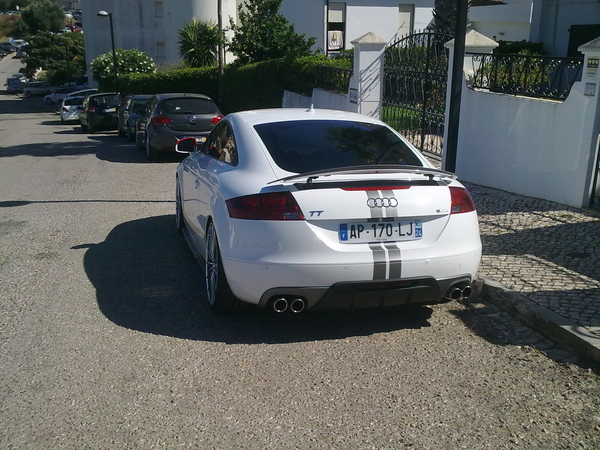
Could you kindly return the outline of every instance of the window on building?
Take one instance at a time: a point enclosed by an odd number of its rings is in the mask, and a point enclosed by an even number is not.
[[[327,51],[338,51],[345,48],[346,7],[346,3],[338,2],[330,2],[328,5],[327,39]]]
[[[161,1],[156,1],[158,2],[154,2],[155,16],[156,17],[163,17],[163,2]]]
[[[413,33],[414,29],[414,4],[399,4],[399,18],[398,37],[406,36]]]
[[[166,46],[164,42],[157,42],[156,45],[156,55],[157,59],[164,58],[166,58]]]

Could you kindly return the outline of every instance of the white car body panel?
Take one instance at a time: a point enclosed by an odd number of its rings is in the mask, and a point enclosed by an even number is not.
[[[205,250],[204,239],[209,219],[215,224],[224,268],[232,292],[242,301],[263,306],[268,303],[272,292],[288,289],[290,293],[302,292],[306,294],[308,309],[314,308],[331,286],[337,283],[383,282],[396,280],[431,279],[445,288],[464,280],[468,283],[475,278],[481,256],[481,246],[476,211],[450,215],[450,187],[462,187],[459,182],[444,174],[435,176],[407,171],[383,171],[379,173],[332,173],[307,182],[304,178],[280,180],[296,174],[279,168],[253,127],[257,124],[290,120],[341,119],[382,125],[379,121],[357,114],[338,111],[316,111],[276,109],[235,113],[225,118],[233,130],[240,158],[236,167],[200,152],[192,154],[178,166],[178,182],[182,193],[183,215],[186,224],[188,241],[197,255],[203,257]],[[290,190],[306,220],[251,220],[230,218],[226,203],[228,199],[281,190]],[[423,238],[419,239],[381,243],[375,238],[369,243],[344,243],[340,241],[339,224],[354,221],[374,223],[384,223],[391,220],[422,221]],[[382,190],[342,190],[335,184],[354,183],[365,179],[376,186],[382,182]],[[369,207],[367,201],[371,198],[394,198],[398,205],[391,207]],[[428,161],[415,150],[424,168],[434,169]]]

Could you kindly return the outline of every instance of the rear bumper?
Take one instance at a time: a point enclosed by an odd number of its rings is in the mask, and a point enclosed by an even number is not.
[[[186,137],[207,137],[211,132],[193,133],[177,132],[167,131],[158,133],[150,134],[150,146],[157,151],[163,153],[175,153],[175,145],[179,139]]]
[[[461,285],[469,285],[472,280],[470,275],[465,275],[442,280],[438,280],[429,277],[423,278],[376,281],[351,281],[335,283],[330,288],[273,288],[264,293],[258,305],[262,307],[271,305],[276,299],[284,298],[290,303],[295,299],[301,298],[306,303],[306,310],[348,310],[368,308],[381,308],[393,306],[423,305],[441,303],[445,301],[444,296],[452,286]]]

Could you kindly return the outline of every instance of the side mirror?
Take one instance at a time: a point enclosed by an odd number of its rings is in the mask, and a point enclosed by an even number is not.
[[[197,145],[196,138],[192,137],[188,137],[179,140],[176,142],[175,147],[176,152],[183,153],[192,153],[197,151]]]

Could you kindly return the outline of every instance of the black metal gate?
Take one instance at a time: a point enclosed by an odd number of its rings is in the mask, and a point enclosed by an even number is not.
[[[448,70],[448,51],[443,45],[453,37],[444,33],[423,32],[410,35],[400,39],[385,49],[382,119],[404,135],[410,142],[427,155],[439,160],[442,156],[445,110]]]

